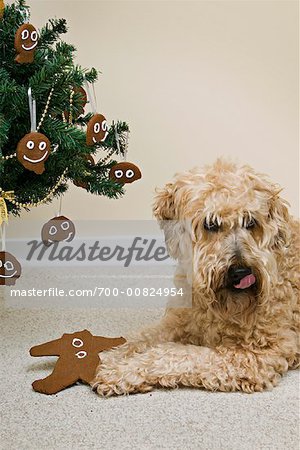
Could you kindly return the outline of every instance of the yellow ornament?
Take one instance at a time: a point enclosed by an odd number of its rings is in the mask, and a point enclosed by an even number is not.
[[[1,226],[3,222],[8,222],[8,212],[6,203],[6,199],[10,201],[14,199],[14,195],[13,191],[3,192],[5,191],[0,190],[0,226]]]
[[[0,20],[3,16],[4,8],[5,7],[4,2],[4,0],[0,0]]]
[[[5,198],[0,197],[0,226],[1,226],[3,222],[8,222],[8,215],[6,203],[4,199]]]

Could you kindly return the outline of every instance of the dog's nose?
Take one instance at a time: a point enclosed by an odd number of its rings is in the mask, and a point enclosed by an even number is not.
[[[242,278],[243,278],[252,273],[251,269],[247,267],[235,266],[231,266],[228,271],[228,275],[229,279],[232,284],[238,284]]]

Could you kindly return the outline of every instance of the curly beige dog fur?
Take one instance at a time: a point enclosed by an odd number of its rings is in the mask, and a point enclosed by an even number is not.
[[[102,354],[103,363],[99,366],[92,385],[99,394],[106,395],[146,392],[157,386],[171,387],[184,386],[203,387],[210,390],[255,392],[271,388],[277,384],[284,373],[299,366],[299,223],[289,215],[286,202],[279,197],[280,188],[248,166],[239,166],[219,159],[214,165],[203,170],[196,169],[177,175],[174,181],[158,192],[153,211],[166,233],[166,241],[170,255],[178,260],[177,287],[192,284],[192,307],[168,308],[160,323],[144,331],[121,347]],[[193,277],[188,273],[186,263],[189,242],[193,251]],[[241,267],[245,277],[239,276]]]

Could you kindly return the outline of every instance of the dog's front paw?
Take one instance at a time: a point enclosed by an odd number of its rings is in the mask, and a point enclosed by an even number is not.
[[[148,385],[145,379],[140,375],[136,373],[124,373],[113,370],[100,369],[95,378],[91,384],[93,389],[100,395],[104,397],[108,397],[114,395],[123,395],[132,393],[145,392],[152,390],[152,386]]]
[[[121,392],[121,389],[116,385],[110,385],[103,383],[99,382],[95,382],[93,385],[93,390],[97,392],[100,396],[105,397],[109,397],[114,395],[118,395],[125,394],[125,392]]]

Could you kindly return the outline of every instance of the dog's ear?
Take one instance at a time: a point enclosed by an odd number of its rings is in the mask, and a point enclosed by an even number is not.
[[[154,200],[153,209],[153,213],[158,221],[171,220],[175,220],[176,216],[175,199],[174,197],[176,192],[176,188],[175,183],[168,183],[164,188],[160,189],[156,189],[156,195]]]
[[[178,232],[179,228],[177,207],[175,203],[175,197],[177,189],[176,183],[168,183],[164,188],[156,190],[156,195],[154,200],[153,209],[153,213],[165,235],[165,241],[168,252],[171,257],[175,259],[179,259],[179,239]]]
[[[275,238],[274,243],[276,247],[288,246],[290,239],[290,215],[288,209],[288,203],[279,196],[279,190],[273,192],[269,202],[269,218],[273,223],[275,231]]]

